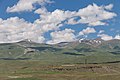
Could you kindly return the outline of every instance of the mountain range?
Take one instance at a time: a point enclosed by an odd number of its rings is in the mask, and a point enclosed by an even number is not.
[[[49,62],[64,63],[85,63],[85,60],[87,60],[87,63],[102,63],[111,62],[120,61],[120,40],[115,39],[113,40],[105,41],[99,38],[95,39],[81,39],[77,41],[69,42],[63,42],[56,44],[52,45],[48,44],[41,44],[33,42],[29,40],[24,40],[19,42],[13,43],[8,43],[0,44],[0,59],[3,60],[39,60],[44,62],[45,61]]]

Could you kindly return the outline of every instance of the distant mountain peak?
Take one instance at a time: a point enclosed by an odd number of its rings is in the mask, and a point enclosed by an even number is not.
[[[79,40],[79,43],[82,43],[94,46],[100,45],[103,41],[104,42],[105,41],[100,38],[92,39],[87,39],[83,38]]]

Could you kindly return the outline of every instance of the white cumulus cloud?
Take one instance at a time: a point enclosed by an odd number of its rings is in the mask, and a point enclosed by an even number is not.
[[[65,11],[57,9],[55,11],[51,12],[49,12],[44,8],[43,10],[39,9],[34,12],[37,13],[41,14],[39,19],[38,19],[33,23],[37,25],[37,26],[41,26],[41,29],[45,32],[52,30],[55,30],[60,29],[58,28],[64,25],[64,23],[61,23],[64,21],[69,19],[67,18],[70,18],[75,15],[75,12],[67,11]]]
[[[114,18],[116,15],[117,17],[117,14],[113,12],[111,12],[112,8],[113,8],[113,4],[111,4],[104,6],[99,6],[95,4],[91,5],[88,5],[87,7],[80,9],[77,11],[70,11],[63,15],[67,15],[66,14],[69,16],[65,17],[67,16],[61,16],[65,18],[66,17],[67,19],[66,24],[73,24],[71,25],[80,24],[87,24],[89,26],[97,26],[101,25],[105,25],[109,24],[104,21],[107,20]],[[69,14],[73,13],[75,14],[73,15],[69,15]],[[77,20],[75,19],[78,18]],[[64,12],[66,12],[65,10]]]
[[[33,5],[36,4],[34,3],[41,5],[42,6],[47,3],[52,3],[52,1],[48,0],[19,0],[17,4],[11,7],[9,7],[7,8],[7,12],[18,12],[27,11],[31,11],[35,9],[37,7]]]
[[[5,20],[0,19],[0,34],[1,40],[0,38],[0,43],[8,43],[15,42],[26,39],[29,39],[36,42],[42,43],[44,41],[44,37],[42,36],[43,34],[42,35],[43,32],[42,31],[37,29],[34,25],[34,24],[28,22],[23,19],[21,19],[17,17],[10,17],[12,18],[7,18],[9,19]]]
[[[114,39],[113,37],[106,34],[99,34],[98,37],[102,37],[100,38],[106,41]]]
[[[75,40],[74,30],[70,29],[64,29],[66,30],[52,32],[51,34],[50,34],[52,38],[53,39],[47,42],[49,44],[56,44],[62,42],[70,42]]]
[[[84,29],[78,33],[80,34],[78,35],[85,35],[93,33],[96,33],[96,30],[93,28],[87,27],[89,28]]]
[[[114,5],[112,4],[108,4],[110,5],[105,6],[105,9],[110,10],[112,9]]]
[[[107,20],[111,19],[116,16],[118,15],[113,12],[109,12],[111,11],[106,10],[106,7],[108,9],[109,8],[111,4],[106,6],[99,6],[95,4],[91,5],[89,5],[85,8],[79,10],[77,14],[77,15],[81,17],[81,20],[80,18],[79,23],[89,24],[87,25],[92,26],[104,25],[107,23],[102,20]]]

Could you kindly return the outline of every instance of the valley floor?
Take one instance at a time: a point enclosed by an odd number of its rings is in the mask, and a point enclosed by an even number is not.
[[[40,61],[30,60],[0,60],[0,80],[120,80],[120,63],[115,63],[99,64],[78,64],[62,63],[49,63]]]

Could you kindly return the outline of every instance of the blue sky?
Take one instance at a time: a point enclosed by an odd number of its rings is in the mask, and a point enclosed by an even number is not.
[[[120,39],[120,26],[119,28],[120,22],[120,4],[119,6],[120,1],[118,0],[68,0],[28,0],[28,3],[32,4],[27,6],[27,0],[0,0],[0,16],[1,20],[0,25],[1,31],[0,35],[2,38],[0,41],[1,43],[5,42],[14,42],[19,41],[24,39],[28,39],[41,43],[43,42],[48,43],[53,43],[66,42],[73,41],[79,39],[76,37],[84,38],[86,35],[87,37],[85,38],[96,38],[100,37],[105,40],[116,39]],[[93,14],[91,11],[86,11],[88,10],[92,10],[89,8],[93,8]],[[19,4],[24,5],[25,5],[25,7],[20,6]],[[50,17],[50,21],[45,21]],[[102,16],[100,17],[96,17],[93,15]],[[60,20],[55,17],[59,17],[58,16],[61,18]],[[67,14],[64,13],[68,11],[70,12]],[[97,12],[98,11],[107,13],[101,13]],[[83,12],[78,10],[82,10],[80,9],[84,10]],[[93,7],[87,7],[91,5]],[[7,29],[3,27],[7,27],[9,29]],[[96,7],[97,5],[97,9],[94,9]],[[96,12],[95,14],[94,10],[96,10]],[[69,21],[73,21],[71,22],[69,24]],[[45,17],[45,16],[49,16],[49,17]],[[22,26],[21,26],[19,24],[22,24]],[[93,18],[94,20],[94,21],[92,20]],[[17,24],[19,25],[19,26],[17,26]],[[53,15],[51,14],[54,13]],[[44,21],[44,26],[43,24]],[[17,30],[15,29],[18,28]],[[33,31],[35,30],[36,32]],[[32,37],[27,37],[30,36]],[[100,11],[99,9],[100,7]],[[65,14],[65,18],[64,16]],[[84,19],[85,17],[85,21]]]

